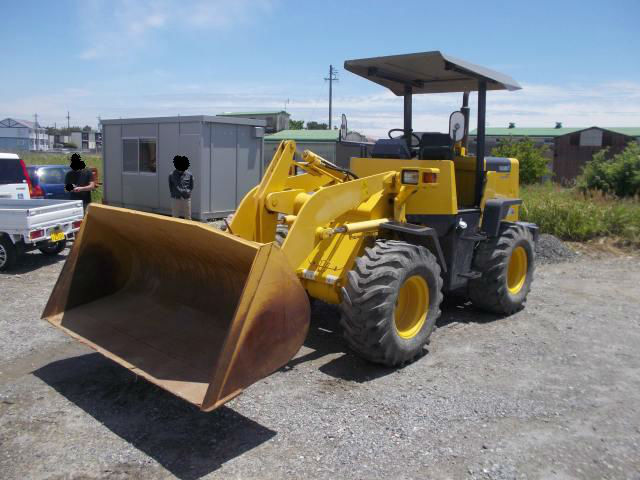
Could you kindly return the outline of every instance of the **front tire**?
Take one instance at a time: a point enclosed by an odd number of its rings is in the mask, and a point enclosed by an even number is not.
[[[18,254],[16,247],[10,239],[6,236],[0,234],[0,271],[4,271],[8,270],[14,266],[17,260]]]
[[[479,245],[475,253],[473,264],[473,269],[480,272],[482,276],[469,282],[469,296],[474,306],[486,311],[503,315],[509,315],[523,308],[532,283],[535,266],[535,253],[533,237],[530,231],[526,227],[516,224],[505,229],[500,236],[486,241]]]
[[[342,289],[341,320],[345,339],[351,348],[366,360],[392,367],[400,366],[412,361],[422,354],[440,314],[440,304],[442,300],[442,279],[440,275],[440,268],[434,255],[424,247],[393,240],[378,240],[373,247],[365,249],[364,254],[356,260],[355,268],[347,274],[347,285]]]
[[[44,246],[38,248],[44,254],[50,256],[56,255],[62,252],[66,246],[66,239],[61,241],[53,243],[49,243]]]

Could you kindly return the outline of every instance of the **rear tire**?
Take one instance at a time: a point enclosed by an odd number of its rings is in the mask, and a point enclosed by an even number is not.
[[[479,245],[474,255],[473,270],[480,272],[482,276],[469,282],[469,297],[474,306],[489,312],[505,315],[511,314],[522,309],[532,284],[535,267],[535,253],[533,237],[530,231],[526,227],[516,224],[505,229],[500,236],[486,241]]]
[[[399,366],[412,361],[422,354],[440,314],[440,304],[442,300],[442,279],[440,275],[440,268],[434,255],[424,247],[393,240],[378,240],[373,247],[367,247],[364,254],[356,260],[355,268],[347,274],[347,285],[342,289],[341,322],[344,338],[352,349],[365,359],[391,367]]]
[[[17,260],[18,256],[18,252],[15,245],[13,243],[6,235],[0,235],[0,271],[6,271],[14,266]]]
[[[44,254],[50,256],[56,255],[60,253],[65,249],[66,245],[66,239],[61,241],[53,243],[49,243],[45,246],[38,248]]]

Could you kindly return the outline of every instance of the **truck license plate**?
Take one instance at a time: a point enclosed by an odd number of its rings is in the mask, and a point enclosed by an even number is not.
[[[51,232],[50,241],[53,242],[57,242],[61,241],[65,239],[65,235],[64,232],[53,232],[52,234]]]

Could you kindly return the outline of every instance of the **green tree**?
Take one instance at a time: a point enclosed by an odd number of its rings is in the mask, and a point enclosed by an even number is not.
[[[289,122],[289,129],[292,130],[300,130],[304,129],[304,120],[296,120],[290,119]]]
[[[592,158],[585,166],[581,175],[578,179],[578,185],[581,190],[598,190],[621,197],[632,196],[640,194],[640,145],[632,141],[622,152],[610,157],[608,148],[595,153]]]
[[[309,121],[311,122],[307,122],[307,129],[310,130],[326,130],[329,128],[328,127],[327,123],[320,123],[313,121]]]
[[[502,141],[490,151],[492,156],[515,158],[519,160],[519,178],[521,184],[531,184],[540,181],[542,177],[550,173],[547,165],[549,161],[548,153],[549,149],[547,145],[536,146],[532,140],[528,138],[524,138],[516,142],[510,138]]]

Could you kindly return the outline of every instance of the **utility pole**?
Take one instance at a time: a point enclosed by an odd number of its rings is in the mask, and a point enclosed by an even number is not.
[[[70,130],[70,119],[69,110],[67,113],[67,117],[66,117],[68,121],[68,130]]]
[[[332,128],[332,84],[334,81],[338,81],[337,75],[337,71],[331,64],[330,66],[329,73],[329,77],[324,79],[325,81],[329,81],[329,120],[328,129],[331,130]]]
[[[38,113],[34,114],[35,124],[34,122],[35,128],[36,139],[35,141],[36,147],[36,151],[39,150],[39,144],[38,125],[38,116],[37,114]]]

